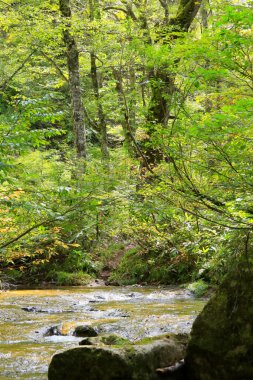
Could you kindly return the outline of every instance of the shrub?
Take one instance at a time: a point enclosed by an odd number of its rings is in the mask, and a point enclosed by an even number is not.
[[[59,272],[55,272],[55,280],[58,285],[65,286],[77,286],[86,285],[90,282],[92,278],[89,274],[81,272],[82,271],[71,273],[60,271]]]

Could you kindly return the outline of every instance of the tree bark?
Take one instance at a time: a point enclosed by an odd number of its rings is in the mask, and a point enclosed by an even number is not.
[[[125,143],[129,153],[130,153],[131,156],[133,153],[133,144],[132,146],[133,141],[131,136],[132,132],[130,122],[130,118],[129,111],[126,100],[123,86],[123,82],[122,75],[120,69],[113,68],[113,75],[116,82],[116,91],[118,95],[118,100],[123,118],[121,122],[125,139]]]
[[[167,66],[166,67],[162,67],[154,68],[150,71],[151,97],[147,118],[149,128],[148,132],[149,140],[152,136],[157,124],[161,124],[163,127],[167,127],[168,120],[174,116],[171,113],[171,109],[173,96],[176,90],[175,83],[175,75],[170,72]],[[202,0],[197,1],[193,0],[181,0],[176,16],[170,19],[165,11],[165,20],[168,20],[167,25],[163,25],[159,40],[167,44],[172,43],[177,37],[176,32],[187,32],[189,29],[200,7]],[[160,152],[155,153],[153,148],[151,154],[147,148],[146,151],[147,159],[151,165],[160,161],[161,157]],[[165,33],[167,29],[170,34],[170,42],[168,42],[168,37]],[[174,31],[176,35],[173,35]]]
[[[129,71],[129,87],[131,95],[131,99],[129,103],[129,113],[130,123],[132,127],[132,129],[135,135],[136,127],[136,115],[135,111],[136,97],[135,93],[136,91],[136,75],[134,66],[130,66]]]
[[[91,51],[90,55],[91,69],[91,75],[94,95],[97,105],[97,109],[99,124],[100,139],[100,143],[102,155],[102,160],[107,160],[109,157],[108,143],[107,128],[103,107],[101,103],[100,90],[97,68],[95,51]],[[100,18],[99,11],[99,7],[98,0],[89,0],[90,14],[90,20],[94,22],[95,18]]]
[[[200,7],[201,23],[201,32],[203,33],[204,30],[208,28],[208,22],[209,16],[207,6],[207,2],[205,2],[207,1],[203,2],[201,8]]]
[[[79,63],[79,54],[76,42],[74,37],[71,33],[71,13],[70,0],[59,0],[59,5],[62,18],[65,25],[63,32],[63,37],[66,48],[67,58],[67,63],[69,75],[69,82],[71,98],[73,119],[73,126],[75,138],[75,144],[78,158],[86,158],[86,137],[85,118],[84,109],[82,101],[81,86],[80,80]]]
[[[100,139],[100,143],[102,155],[102,159],[108,159],[109,157],[108,145],[107,128],[104,114],[103,109],[101,102],[99,90],[99,84],[97,71],[96,58],[94,52],[90,52],[91,68],[91,73],[93,88],[94,95],[97,103],[97,109],[99,124]]]

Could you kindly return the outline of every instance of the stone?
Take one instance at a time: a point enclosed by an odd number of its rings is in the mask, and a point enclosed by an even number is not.
[[[73,333],[74,336],[79,337],[96,337],[98,334],[96,330],[92,327],[88,325],[81,325],[76,327]]]
[[[82,346],[92,345],[95,343],[89,338],[85,338],[79,342],[79,345]]]
[[[131,380],[131,372],[129,367],[124,358],[122,358],[120,353],[110,349],[99,348],[91,346],[81,346],[55,355],[52,360],[49,367],[48,376],[48,380],[127,380]]]
[[[131,344],[121,347],[82,346],[58,353],[53,357],[49,367],[48,376],[49,380],[142,380],[157,380],[160,378],[156,372],[157,368],[169,366],[183,358],[185,351],[185,346],[173,339],[167,339],[165,338],[138,345]]]
[[[45,337],[50,336],[54,336],[54,335],[58,336],[65,335],[63,334],[62,333],[61,329],[62,327],[60,326],[53,326],[49,328],[44,334]]]
[[[20,308],[24,311],[29,312],[38,312],[38,308],[33,306],[27,306],[29,307],[24,307]]]
[[[106,317],[121,318],[127,318],[131,316],[125,311],[124,311],[117,309],[111,309],[113,310],[108,310],[106,314],[108,316]]]
[[[242,263],[227,276],[216,293],[210,300],[195,321],[193,326],[185,360],[189,380],[253,380],[253,276],[253,269]]]
[[[75,311],[73,310],[64,310],[46,309],[42,309],[35,306],[29,306],[27,307],[23,307],[21,308],[23,311],[37,313],[46,313],[50,314],[67,313],[72,313]]]

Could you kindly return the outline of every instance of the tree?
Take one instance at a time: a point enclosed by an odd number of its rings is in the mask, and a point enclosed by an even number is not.
[[[147,118],[148,126],[148,134],[151,139],[153,134],[157,128],[157,125],[161,125],[163,128],[167,128],[169,119],[175,117],[172,112],[173,108],[173,97],[176,91],[177,91],[175,83],[175,68],[178,64],[178,60],[175,60],[171,69],[166,65],[162,64],[152,68],[149,75],[150,75],[151,90],[152,91]],[[168,18],[168,2],[164,1],[160,1],[164,9],[164,20],[157,32],[156,38],[158,43],[167,46],[167,54],[171,54],[173,50],[174,41],[178,39],[184,33],[188,32],[191,25],[197,14],[201,4],[201,0],[197,2],[193,0],[189,1],[181,0],[175,17]],[[159,151],[146,149],[146,152],[151,163],[161,159]]]
[[[99,124],[99,130],[102,158],[103,160],[107,160],[109,157],[108,143],[107,130],[106,122],[100,95],[100,83],[98,74],[97,63],[96,64],[97,59],[96,54],[94,50],[93,51],[91,46],[90,58],[91,72],[92,83],[94,95],[97,103],[97,109]],[[90,20],[92,24],[96,19],[100,19],[99,0],[89,0],[89,4]],[[92,41],[91,44],[92,46]]]
[[[63,34],[64,42],[66,47],[67,59],[67,63],[69,74],[69,84],[70,88],[72,105],[75,140],[77,155],[80,158],[86,158],[86,142],[85,119],[84,108],[83,108],[81,88],[79,68],[79,54],[76,42],[74,37],[71,31],[71,9],[69,0],[60,0],[59,4],[62,17],[63,21]]]

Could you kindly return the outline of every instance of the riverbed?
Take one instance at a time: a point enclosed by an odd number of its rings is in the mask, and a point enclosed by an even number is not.
[[[54,289],[22,290],[15,290],[0,292],[0,380],[38,379],[47,380],[47,370],[51,357],[57,350],[70,348],[77,345],[80,339],[72,335],[75,327],[79,325],[92,325],[99,334],[116,334],[132,341],[136,341],[145,337],[150,337],[165,334],[170,332],[177,333],[188,333],[196,316],[202,309],[206,301],[205,299],[195,299],[189,291],[177,288],[136,287],[78,287]],[[53,327],[57,327],[56,329],[61,335],[49,335],[49,329]]]

